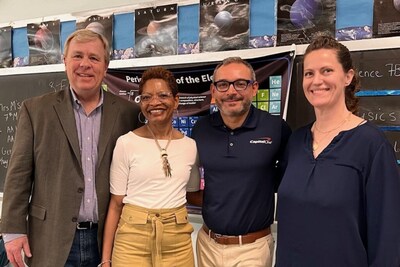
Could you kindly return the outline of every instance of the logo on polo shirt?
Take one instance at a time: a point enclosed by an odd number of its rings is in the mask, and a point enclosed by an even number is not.
[[[265,144],[267,145],[272,144],[272,138],[268,137],[262,137],[260,138],[256,139],[258,140],[250,140],[250,144]]]

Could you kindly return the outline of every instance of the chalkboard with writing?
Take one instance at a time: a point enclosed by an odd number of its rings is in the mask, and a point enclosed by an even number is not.
[[[18,114],[22,101],[28,98],[68,88],[68,81],[64,72],[57,72],[55,73],[47,73],[14,75],[0,76],[0,192],[3,192],[4,182],[8,166],[15,135]]]
[[[400,49],[385,49],[383,50],[373,50],[352,52],[352,57],[361,82],[361,90],[356,94],[360,97],[359,108],[359,116],[367,120],[372,122],[384,131],[385,135],[392,144],[397,157],[398,162],[400,165]],[[306,124],[311,122],[315,119],[313,110],[311,106],[305,98],[302,90],[303,56],[296,57],[296,61],[291,82],[292,86],[290,93],[287,119],[289,124],[295,129]]]

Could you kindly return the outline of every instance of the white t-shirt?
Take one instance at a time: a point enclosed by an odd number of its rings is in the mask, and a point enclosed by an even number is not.
[[[110,172],[110,192],[115,195],[125,195],[123,202],[151,209],[166,208],[174,208],[182,205],[186,203],[186,191],[192,192],[199,190],[200,184],[200,177],[198,163],[197,148],[194,140],[185,136],[180,139],[172,140],[167,149],[168,158],[172,171],[172,177],[166,177],[163,170],[162,160],[160,151],[154,139],[141,137],[132,132],[130,132],[118,138],[114,151]],[[161,147],[165,147],[169,140],[158,140]]]

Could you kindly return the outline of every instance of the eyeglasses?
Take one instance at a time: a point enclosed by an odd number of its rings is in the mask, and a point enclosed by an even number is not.
[[[233,86],[236,91],[241,91],[245,90],[248,86],[249,84],[253,84],[255,82],[251,80],[239,79],[231,82],[224,80],[213,82],[213,84],[219,92],[225,92],[229,90],[230,85],[234,85]]]
[[[150,94],[141,94],[140,97],[140,101],[144,103],[147,103],[151,101],[155,98],[162,102],[167,100],[171,98],[173,96],[172,92],[158,92],[158,93],[154,95]]]

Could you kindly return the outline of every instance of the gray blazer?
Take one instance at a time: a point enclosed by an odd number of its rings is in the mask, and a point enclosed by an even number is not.
[[[82,170],[79,143],[73,111],[72,97],[69,89],[29,99],[23,102],[20,110],[15,141],[13,147],[5,182],[2,211],[1,232],[6,233],[24,233],[28,235],[30,247],[33,257],[27,260],[29,266],[51,267],[64,266],[72,245],[84,187],[84,178]],[[108,92],[104,92],[104,101],[98,150],[98,165],[96,169],[96,189],[98,201],[98,212],[99,220],[98,235],[99,245],[101,249],[102,234],[110,196],[109,189],[109,171],[114,147],[118,137],[139,126],[138,118],[139,110],[138,106]]]

